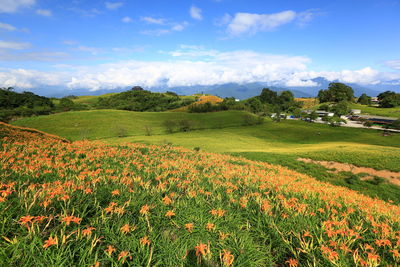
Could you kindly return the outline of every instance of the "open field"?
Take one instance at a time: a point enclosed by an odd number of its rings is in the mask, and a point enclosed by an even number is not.
[[[146,127],[150,128],[151,134],[162,134],[166,132],[165,121],[169,120],[178,121],[187,120],[193,129],[220,128],[238,126],[242,125],[244,121],[243,116],[248,113],[241,111],[231,111],[205,114],[195,113],[165,112],[136,112],[116,110],[91,110],[89,111],[81,111],[61,113],[45,116],[29,117],[13,122],[14,125],[34,128],[68,138],[72,140],[78,140],[87,139],[92,140],[117,137],[122,136],[147,135]]]
[[[78,96],[78,98],[74,99],[71,100],[76,103],[83,104],[91,105],[95,104],[100,97],[104,98],[107,97],[117,94],[118,93],[107,93],[109,94],[105,94],[96,96],[92,95],[84,96]]]
[[[89,128],[87,139],[100,139],[105,142],[112,144],[141,143],[158,145],[171,144],[192,149],[197,147],[204,151],[235,154],[254,160],[259,160],[275,164],[279,164],[330,183],[347,187],[381,199],[394,201],[400,204],[400,188],[388,183],[371,184],[367,181],[360,181],[350,184],[345,181],[352,173],[331,174],[327,169],[315,164],[306,163],[296,161],[299,157],[348,163],[364,167],[369,167],[380,170],[400,171],[400,134],[395,134],[391,136],[382,136],[381,132],[375,130],[332,127],[321,124],[316,124],[290,120],[276,123],[266,119],[264,125],[246,126],[241,126],[243,113],[237,112],[222,112],[202,114],[174,113],[143,113],[120,111],[93,111],[89,112],[70,112],[56,115],[63,115],[63,120],[54,115],[50,116],[36,117],[15,122],[15,124],[35,128],[75,140],[82,139],[82,131]],[[161,122],[166,118],[173,118],[177,116],[196,116],[202,115],[194,118],[207,125],[207,129],[166,134]],[[118,137],[118,133],[110,122],[118,122],[128,129],[129,137]],[[153,132],[151,136],[145,136],[143,128],[145,124],[151,125]],[[224,121],[224,126],[231,126],[225,129],[216,123],[216,119]]]
[[[400,107],[389,108],[385,108],[373,107],[359,104],[353,103],[351,103],[350,106],[353,109],[359,109],[361,110],[363,114],[377,115],[382,116],[393,117],[400,118]]]
[[[168,146],[149,146],[140,144],[108,145],[98,142],[82,142],[66,143],[31,132],[0,125],[0,175],[1,179],[0,224],[0,261],[7,266],[20,265],[38,266],[44,263],[51,266],[80,265],[119,266],[123,264],[137,266],[307,266],[398,265],[400,244],[400,208],[383,201],[366,197],[346,188],[334,186],[282,167],[226,155],[201,152]]]

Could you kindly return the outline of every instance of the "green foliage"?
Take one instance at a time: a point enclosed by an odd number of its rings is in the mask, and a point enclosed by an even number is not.
[[[371,105],[372,101],[370,96],[367,96],[364,92],[358,99],[357,103],[364,105]]]
[[[381,92],[378,96],[379,104],[380,107],[385,108],[391,108],[395,107],[400,106],[400,94],[392,91],[387,91],[382,93]]]
[[[0,121],[6,122],[10,120],[14,117],[25,116],[39,115],[50,114],[54,109],[54,105],[51,99],[45,97],[39,96],[30,92],[19,93],[12,91],[12,88],[0,88]]]
[[[253,97],[245,101],[245,104],[252,113],[259,114],[264,114],[293,112],[298,109],[302,106],[302,102],[296,102],[293,95],[291,91],[283,91],[278,93],[269,89],[270,88],[264,88],[259,96]]]
[[[349,105],[347,101],[341,101],[337,103],[332,107],[331,111],[335,113],[335,115],[341,117],[339,116],[345,115],[349,113],[350,109]]]
[[[163,111],[171,109],[175,109],[193,103],[193,100],[189,99],[182,99],[175,94],[167,93],[154,93],[149,91],[136,89],[134,90],[132,90],[109,96],[105,98],[99,97],[95,106],[96,108],[105,109],[110,108],[123,110],[138,111]]]
[[[251,114],[247,114],[243,115],[243,125],[247,126],[254,125],[258,125],[263,123],[264,121],[264,117],[260,116],[255,116]]]
[[[342,83],[338,83],[336,82],[334,83],[330,83],[328,89],[326,90],[320,90],[318,94],[318,98],[320,102],[320,103],[327,102],[334,102],[347,101],[352,102],[354,97],[354,92],[352,88]]]

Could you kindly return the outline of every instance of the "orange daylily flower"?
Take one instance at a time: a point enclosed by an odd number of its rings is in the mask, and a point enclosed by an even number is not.
[[[196,255],[197,256],[203,256],[207,255],[210,251],[208,246],[206,245],[208,244],[204,244],[200,242],[200,244],[195,247]]]
[[[165,217],[171,218],[171,217],[175,215],[175,212],[171,210],[170,210],[166,212]]]
[[[233,264],[234,260],[234,255],[232,255],[230,251],[223,249],[223,250],[220,256],[222,262],[224,266],[231,266]]]
[[[125,234],[129,233],[131,228],[130,229],[130,225],[128,224],[126,224],[120,228],[120,231]]]
[[[211,223],[207,223],[206,225],[206,229],[209,231],[213,230],[214,228],[215,230],[215,224]]]
[[[184,225],[186,226],[185,227],[187,230],[188,231],[191,233],[193,229],[194,226],[193,223],[188,223]]]
[[[53,245],[58,245],[58,240],[57,235],[55,238],[51,237],[49,237],[49,239],[45,241],[45,245],[44,243],[43,248],[47,249],[49,247]]]
[[[297,267],[298,265],[298,260],[291,258],[285,262],[288,263],[289,267]]]
[[[149,214],[150,208],[150,206],[146,204],[145,205],[141,207],[140,212],[140,214],[145,215]]]
[[[145,246],[146,245],[150,245],[151,241],[149,240],[147,236],[144,236],[144,237],[140,239],[140,241],[141,245]]]
[[[108,255],[110,255],[117,250],[112,246],[110,244],[105,251]]]
[[[122,260],[122,262],[126,262],[125,261],[127,258],[132,259],[132,255],[131,257],[128,251],[123,251],[121,252],[120,253],[118,257],[118,260]]]

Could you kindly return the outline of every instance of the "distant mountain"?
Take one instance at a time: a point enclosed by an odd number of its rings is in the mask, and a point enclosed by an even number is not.
[[[222,97],[234,97],[240,99],[246,99],[260,94],[263,88],[268,88],[275,91],[279,91],[288,90],[292,91],[295,97],[313,97],[317,96],[319,90],[328,88],[329,83],[338,81],[330,81],[322,77],[312,79],[318,86],[295,86],[289,87],[284,85],[274,84],[273,85],[263,82],[245,83],[247,84],[230,83],[206,86],[204,85],[186,86],[172,87],[162,86],[146,88],[144,89],[156,92],[162,92],[171,91],[181,95],[189,95],[199,93],[213,94]],[[60,87],[43,87],[28,90],[37,94],[49,97],[61,97],[69,95],[75,95],[79,96],[84,95],[100,95],[108,93],[127,91],[132,87],[123,87],[112,89],[102,89],[94,91],[87,89],[67,89]],[[392,81],[391,84],[364,85],[349,83],[345,83],[352,87],[355,93],[355,96],[360,96],[363,92],[370,96],[376,96],[381,92],[389,90],[400,93],[400,81]]]

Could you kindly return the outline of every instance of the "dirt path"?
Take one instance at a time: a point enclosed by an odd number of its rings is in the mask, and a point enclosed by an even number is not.
[[[297,160],[307,163],[311,163],[318,164],[328,169],[333,169],[337,172],[350,172],[354,174],[366,173],[370,176],[376,176],[384,178],[389,182],[396,185],[400,186],[400,172],[394,172],[386,170],[378,170],[371,168],[364,167],[360,167],[350,164],[331,161],[318,161],[306,158],[298,158]]]

